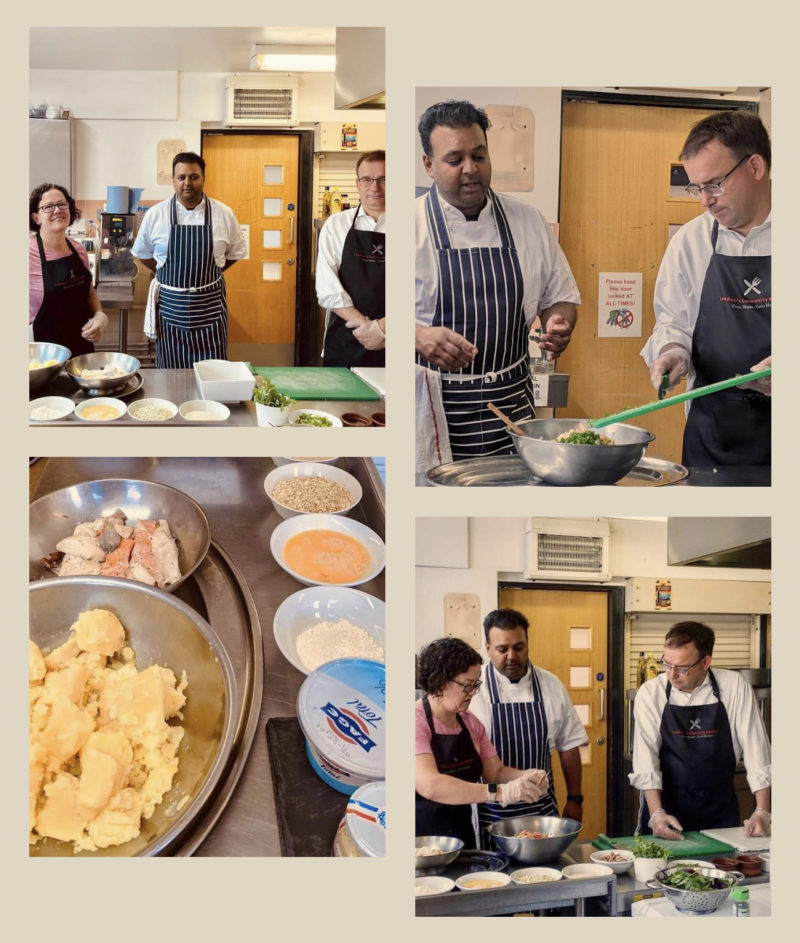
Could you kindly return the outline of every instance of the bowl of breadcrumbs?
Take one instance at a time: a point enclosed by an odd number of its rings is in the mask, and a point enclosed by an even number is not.
[[[362,488],[355,477],[336,467],[308,462],[295,462],[289,465],[278,466],[265,477],[264,488],[277,513],[284,519],[307,513],[347,515],[362,498]]]

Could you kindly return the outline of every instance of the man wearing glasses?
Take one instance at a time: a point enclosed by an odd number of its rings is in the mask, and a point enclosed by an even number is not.
[[[740,825],[739,806],[733,782],[737,762],[744,760],[748,784],[755,797],[755,810],[744,822],[745,835],[770,835],[770,747],[752,689],[737,671],[710,668],[715,637],[712,628],[698,622],[680,622],[666,632],[661,674],[638,689],[634,704],[633,772],[628,776],[632,785],[641,791],[639,829],[665,839],[680,840],[684,830],[735,827]]]
[[[333,214],[326,222],[320,233],[316,273],[316,287],[319,304],[327,309],[323,357],[324,366],[356,366],[385,367],[385,150],[376,150],[362,154],[356,166],[356,180],[360,203],[359,207]]]
[[[579,747],[587,743],[586,731],[563,684],[554,674],[532,664],[529,659],[528,634],[529,622],[523,613],[512,609],[490,611],[483,623],[489,663],[482,667],[482,686],[472,699],[469,709],[483,724],[503,763],[517,768],[544,770],[547,775],[546,792],[536,802],[504,808],[495,802],[484,803],[477,807],[482,836],[487,826],[501,818],[522,815],[562,816],[582,822],[581,763]],[[551,756],[554,750],[558,751],[567,791],[565,806],[560,814],[554,794]]]
[[[680,156],[689,180],[686,192],[701,200],[706,212],[682,227],[670,241],[659,271],[654,294],[655,329],[641,353],[650,368],[651,381],[658,390],[666,374],[669,389],[688,373],[688,388],[699,387],[771,365],[771,227],[770,140],[761,119],[747,112],[725,111],[705,117],[692,128]],[[763,466],[771,464],[771,382],[769,378],[693,400],[687,414],[682,461],[686,466],[704,468],[723,466]]]

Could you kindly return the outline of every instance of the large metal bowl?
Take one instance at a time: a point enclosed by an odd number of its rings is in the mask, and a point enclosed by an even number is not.
[[[442,849],[442,853],[434,855],[415,856],[415,870],[420,871],[443,867],[454,861],[464,847],[463,840],[448,836],[416,836],[415,841],[415,848],[430,845]]]
[[[58,542],[71,534],[79,523],[112,514],[116,508],[121,508],[129,519],[165,519],[176,539],[181,578],[166,589],[171,592],[183,583],[206,557],[210,543],[210,527],[204,512],[194,500],[181,491],[159,483],[132,479],[103,479],[84,482],[52,492],[36,500],[29,508],[29,580],[37,580],[51,578],[62,579],[41,565],[40,560],[55,551]],[[105,581],[110,577],[97,577]]]
[[[71,356],[71,351],[62,345],[46,342],[29,342],[29,362],[34,360],[44,362],[51,360],[58,360],[56,364],[29,371],[29,390],[31,394],[44,389],[62,369]]]
[[[50,650],[66,640],[71,626],[81,612],[93,608],[112,609],[126,628],[128,643],[134,650],[139,671],[155,663],[170,668],[178,678],[184,670],[187,676],[186,703],[182,711],[185,733],[179,749],[179,767],[173,785],[150,819],[143,822],[140,836],[122,845],[80,854],[85,857],[104,856],[152,856],[166,854],[185,836],[214,791],[226,768],[235,732],[236,682],[231,661],[220,639],[206,621],[178,598],[140,583],[105,577],[66,577],[58,581],[30,583],[30,638],[43,650]],[[72,844],[47,838],[31,846],[30,855],[75,857]]]
[[[106,395],[125,388],[139,369],[141,364],[136,358],[128,354],[112,351],[96,351],[72,358],[66,365],[66,372],[77,385],[86,392],[94,392],[101,391]],[[124,371],[124,375],[119,377],[100,379],[85,379],[81,377],[81,371],[85,369],[96,370],[111,366],[115,366]]]
[[[710,913],[716,910],[730,895],[734,887],[744,879],[744,875],[737,871],[726,871],[717,868],[696,866],[691,869],[709,878],[718,878],[731,881],[730,885],[725,888],[707,891],[694,891],[675,888],[663,883],[670,873],[682,869],[677,866],[671,866],[658,871],[653,879],[647,882],[648,887],[660,890],[679,911],[690,913]]]
[[[555,860],[565,851],[578,835],[582,826],[580,822],[567,818],[532,815],[525,815],[499,820],[493,823],[487,829],[495,845],[501,852],[514,860],[527,865],[534,865]],[[542,832],[553,837],[539,839],[533,838],[515,838],[514,835],[522,830],[526,830]]]
[[[597,431],[614,441],[612,445],[583,445],[555,441],[560,434],[573,430],[586,420],[572,419],[534,419],[518,423],[525,435],[510,434],[519,455],[534,475],[549,484],[567,486],[612,485],[627,475],[643,457],[649,444],[655,437],[652,433],[632,425],[616,423]]]

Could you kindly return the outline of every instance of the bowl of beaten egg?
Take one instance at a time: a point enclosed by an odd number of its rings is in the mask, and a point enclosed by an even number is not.
[[[30,800],[32,856],[152,856],[175,853],[226,769],[235,730],[236,680],[229,656],[213,628],[181,600],[153,587],[119,579],[91,577],[71,577],[30,584],[30,623],[31,753]],[[119,650],[120,635],[107,646],[105,642],[121,626],[125,633],[121,654],[107,656],[112,648]],[[105,740],[127,737],[120,750],[101,749]],[[137,802],[149,813],[136,822]],[[177,758],[177,772],[168,768],[173,752]],[[127,765],[121,753],[133,754]],[[133,651],[134,667],[125,647]]]
[[[270,540],[270,549],[275,560],[285,571],[300,582],[310,586],[321,584],[345,586],[360,585],[374,578],[383,570],[385,563],[385,546],[380,537],[366,525],[346,517],[318,514],[306,514],[286,519],[273,530]]]

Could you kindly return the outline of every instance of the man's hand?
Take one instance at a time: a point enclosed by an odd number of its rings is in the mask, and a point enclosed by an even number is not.
[[[379,321],[367,318],[346,321],[346,327],[352,329],[353,336],[366,350],[377,350],[385,348],[385,335],[380,326]]]
[[[757,806],[750,817],[744,820],[744,835],[758,837],[770,835],[771,827],[771,814]]]
[[[450,329],[442,327],[424,327],[417,324],[416,331],[416,350],[424,359],[449,372],[454,372],[470,364],[479,350],[461,335]]]
[[[572,323],[556,312],[548,318],[538,342],[540,348],[552,352],[557,355],[564,352],[569,344],[573,328]]]
[[[742,388],[755,390],[767,396],[771,396],[771,382],[772,378],[771,375],[742,385]],[[771,366],[771,356],[750,367],[751,372],[759,371]]]
[[[83,326],[81,332],[82,337],[93,343],[99,341],[105,328],[108,323],[108,319],[104,312],[98,310]]]
[[[564,806],[562,813],[562,817],[572,819],[579,822],[582,822],[583,812],[583,804],[571,801],[567,801]]]
[[[668,389],[672,389],[682,378],[688,374],[691,364],[690,357],[688,351],[679,345],[668,346],[663,349],[650,367],[650,379],[653,386],[657,391],[661,384],[661,379],[664,373],[669,373]]]
[[[654,836],[669,840],[683,840],[682,833],[683,829],[680,823],[674,816],[670,815],[663,809],[658,809],[651,817],[648,823],[652,830]]]

